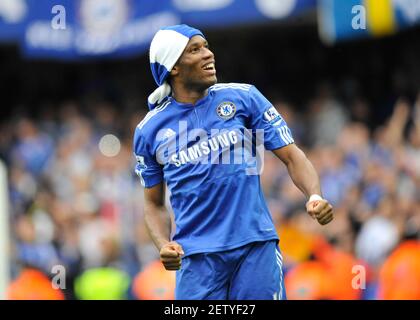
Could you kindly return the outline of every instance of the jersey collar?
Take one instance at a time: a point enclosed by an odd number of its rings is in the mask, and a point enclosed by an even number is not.
[[[183,103],[176,101],[171,95],[169,98],[172,104],[173,104],[177,106],[185,108],[190,107],[198,107],[206,104],[210,98],[211,92],[212,94],[211,90],[208,90],[207,95],[200,99],[194,104],[190,103]]]

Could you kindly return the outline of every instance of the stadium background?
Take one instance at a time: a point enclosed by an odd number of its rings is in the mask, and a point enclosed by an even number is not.
[[[262,185],[280,236],[285,265],[286,288],[290,299],[420,299],[420,63],[420,28],[414,26],[391,35],[349,40],[328,44],[321,40],[318,29],[320,21],[314,9],[285,19],[263,22],[243,21],[233,26],[211,25],[202,27],[215,54],[219,82],[241,82],[254,84],[269,98],[287,121],[299,146],[303,148],[319,173],[324,195],[335,206],[335,221],[324,227],[318,226],[304,211],[305,199],[291,181],[284,166],[268,152],[265,157]],[[94,58],[64,61],[46,58],[31,58],[23,54],[16,43],[0,43],[0,86],[2,93],[0,132],[0,159],[7,165],[10,233],[7,254],[11,266],[7,273],[10,281],[2,295],[9,299],[173,299],[173,273],[164,271],[157,261],[158,253],[147,234],[142,220],[143,210],[142,188],[133,170],[135,161],[131,149],[133,129],[147,112],[146,97],[155,87],[150,71],[146,51],[123,58]],[[55,290],[51,286],[57,264],[65,267],[65,290]],[[362,285],[360,265],[366,273],[366,289],[354,289],[351,284]]]

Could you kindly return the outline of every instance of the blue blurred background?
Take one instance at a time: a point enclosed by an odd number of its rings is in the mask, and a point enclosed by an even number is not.
[[[242,82],[255,84],[286,119],[298,145],[305,151],[320,175],[324,196],[335,206],[335,221],[323,228],[305,214],[305,198],[293,184],[284,166],[270,154],[266,154],[261,180],[272,215],[277,226],[285,262],[286,289],[289,299],[420,299],[420,4],[420,0],[162,0],[158,1],[134,0],[2,0],[0,4],[0,86],[1,90],[0,157],[7,171],[4,187],[0,186],[0,234],[0,266],[0,299],[173,299],[174,273],[162,270],[157,251],[147,233],[143,221],[143,190],[133,170],[135,161],[131,148],[133,130],[147,112],[146,97],[155,87],[149,67],[147,51],[151,39],[160,26],[185,22],[203,30],[215,55],[219,82]],[[62,274],[58,290],[51,285]]]

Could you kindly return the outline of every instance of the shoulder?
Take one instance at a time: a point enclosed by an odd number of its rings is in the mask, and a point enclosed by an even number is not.
[[[239,98],[240,99],[244,99],[245,101],[249,101],[249,99],[259,99],[262,95],[261,93],[254,85],[242,83],[217,83],[209,88],[209,92],[216,96],[223,95],[227,95]]]
[[[151,139],[156,136],[156,132],[162,127],[168,117],[167,113],[170,108],[168,108],[170,105],[170,101],[166,101],[152,110],[148,112],[144,118],[139,122],[134,131],[134,145],[138,145],[140,142],[144,143],[152,141]]]
[[[160,127],[160,122],[164,121],[163,118],[168,109],[168,106],[171,104],[169,100],[163,103],[147,113],[146,115],[139,123],[136,127],[136,132],[147,132],[152,131],[156,127]]]
[[[246,93],[250,91],[250,90],[253,86],[249,84],[241,83],[217,83],[209,88],[209,90],[213,92],[229,90],[231,91],[235,91],[241,93]]]

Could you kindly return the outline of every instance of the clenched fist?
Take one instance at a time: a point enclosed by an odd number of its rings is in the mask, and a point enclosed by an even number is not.
[[[333,220],[333,207],[327,200],[323,199],[321,200],[316,200],[307,202],[306,207],[307,212],[313,219],[317,219],[318,223],[322,225],[326,225],[327,224]]]
[[[183,254],[184,256],[184,252],[181,245],[180,245],[176,242],[172,241],[167,243],[161,247],[160,252],[160,259],[164,266],[166,270],[176,270],[180,269],[181,265],[181,258]]]

